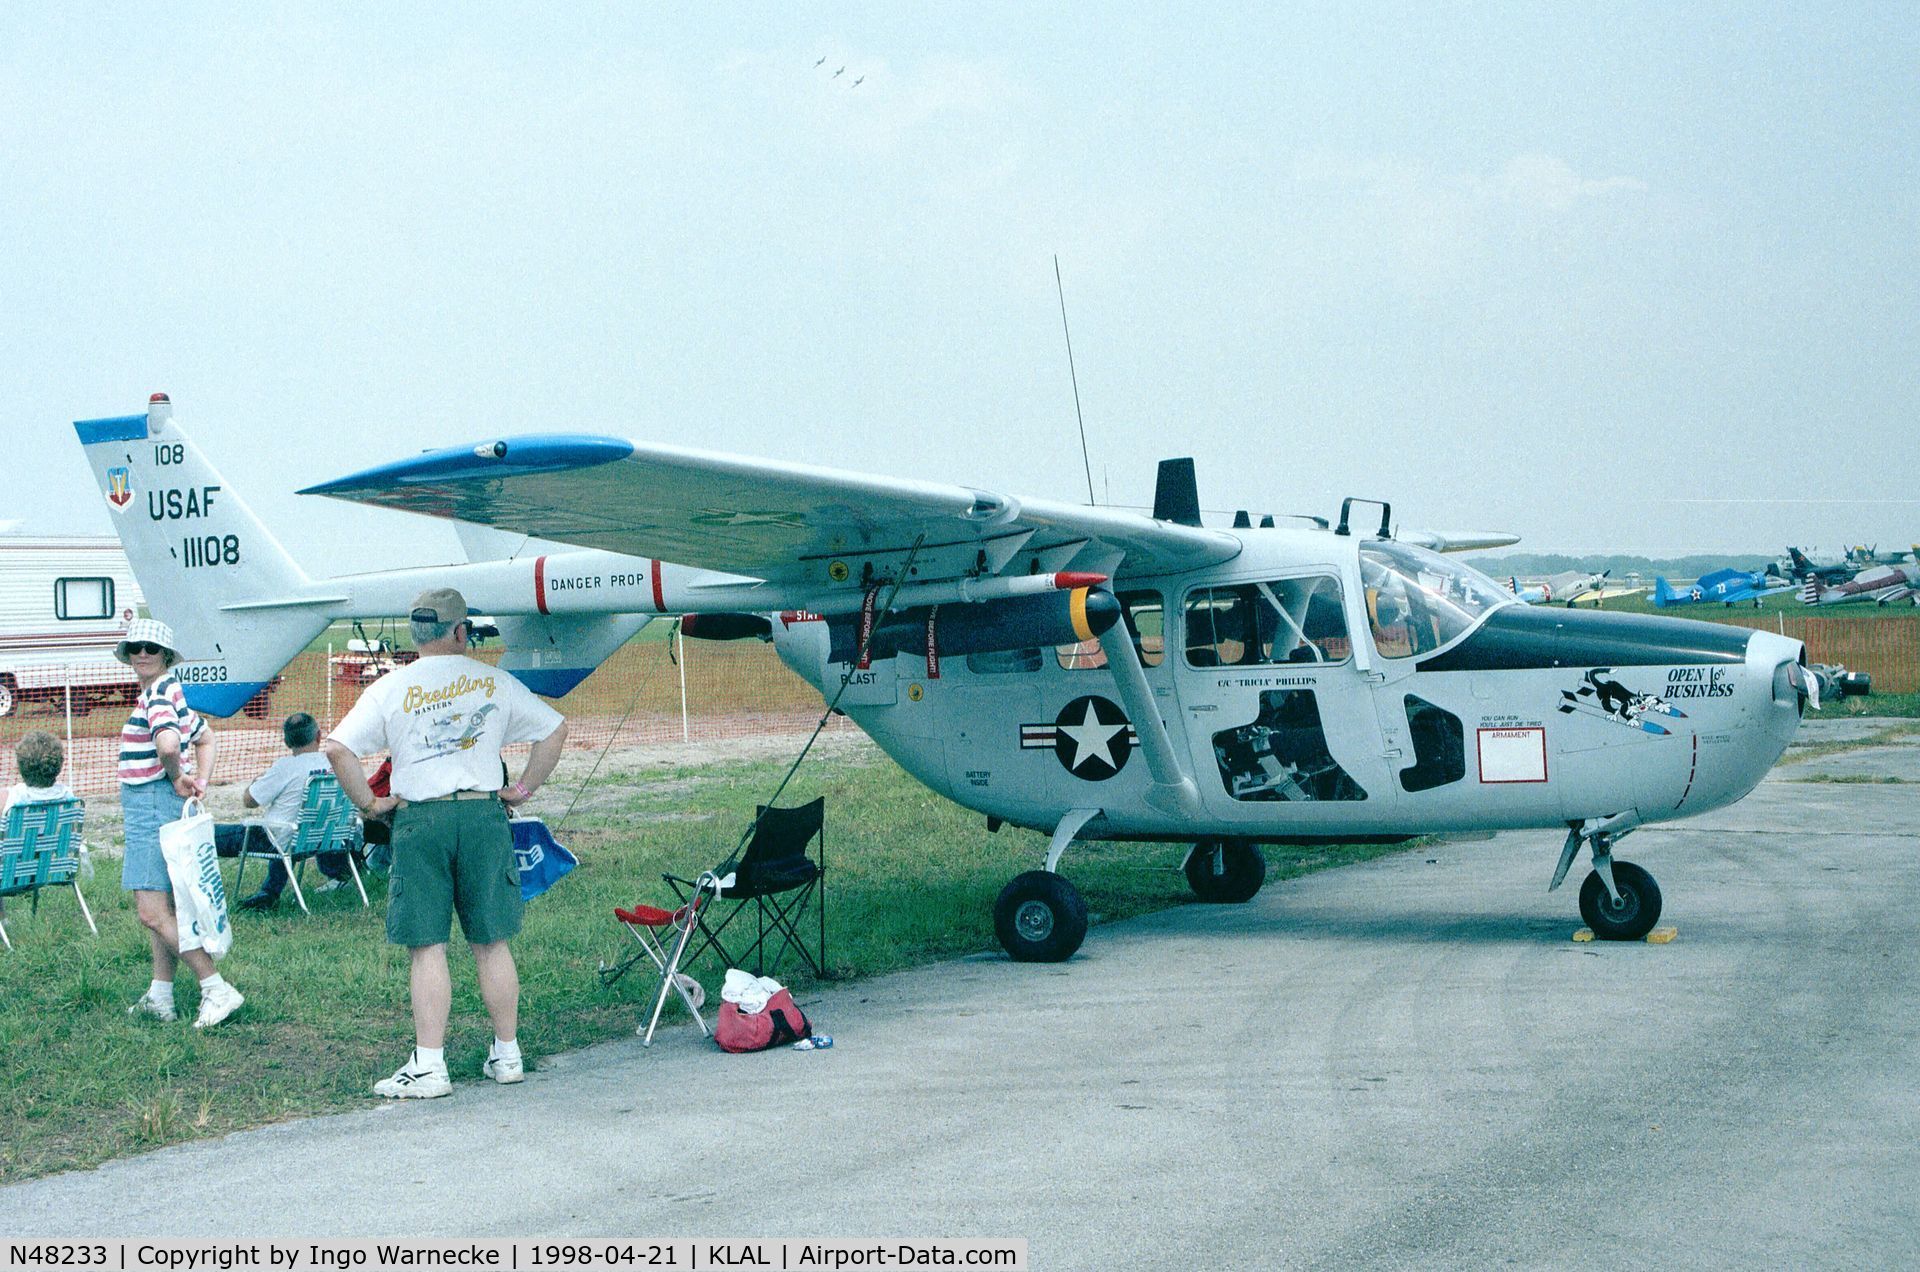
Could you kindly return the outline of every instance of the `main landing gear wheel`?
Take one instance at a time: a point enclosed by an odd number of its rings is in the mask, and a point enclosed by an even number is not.
[[[1263,885],[1267,867],[1263,856],[1257,846],[1251,844],[1204,841],[1197,844],[1187,858],[1185,872],[1189,884],[1200,901],[1212,903],[1241,903],[1251,900]]]
[[[16,701],[13,683],[8,679],[0,677],[0,718],[11,714],[15,707]]]
[[[1058,962],[1069,958],[1082,944],[1089,924],[1085,901],[1071,883],[1058,874],[1038,869],[1018,875],[1001,891],[994,908],[996,937],[1015,962]]]
[[[1590,873],[1582,884],[1579,899],[1581,915],[1596,937],[1607,940],[1637,941],[1645,938],[1655,925],[1662,910],[1662,897],[1656,882],[1646,870],[1632,863],[1615,860],[1612,869],[1619,900],[1614,902],[1597,872]]]

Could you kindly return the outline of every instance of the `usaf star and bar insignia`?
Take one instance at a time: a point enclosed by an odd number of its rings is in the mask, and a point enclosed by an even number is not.
[[[1103,781],[1115,776],[1126,764],[1139,739],[1120,706],[1103,697],[1088,695],[1070,701],[1051,724],[1030,723],[1021,725],[1021,745],[1023,749],[1052,749],[1066,772],[1084,780]]]

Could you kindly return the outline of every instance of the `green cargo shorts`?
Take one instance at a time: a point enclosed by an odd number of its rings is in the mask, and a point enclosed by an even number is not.
[[[396,812],[392,832],[393,863],[390,878],[386,923],[388,942],[413,948],[445,943],[450,939],[452,913],[458,912],[463,933],[470,944],[487,944],[511,938],[521,929],[524,906],[506,811],[498,799],[433,801],[409,805]]]

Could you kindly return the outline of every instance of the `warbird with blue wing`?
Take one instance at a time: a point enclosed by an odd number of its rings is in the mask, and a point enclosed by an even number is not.
[[[1745,602],[1756,602],[1767,597],[1793,590],[1793,584],[1779,577],[1760,571],[1745,571],[1729,568],[1703,575],[1685,589],[1676,588],[1663,577],[1656,577],[1653,599],[1656,606],[1662,608],[1694,604],[1719,603],[1729,605]]]
[[[1651,875],[1612,853],[1635,827],[1721,808],[1752,789],[1790,742],[1810,693],[1801,644],[1774,634],[1683,620],[1525,607],[1489,578],[1440,552],[1513,543],[1513,535],[1400,532],[1353,526],[1349,499],[1338,524],[1202,526],[1191,461],[1163,462],[1153,515],[591,436],[509,437],[423,454],[314,486],[306,492],[459,521],[471,564],[315,580],[300,571],[181,431],[161,394],[145,414],[78,422],[79,435],[147,597],[180,638],[189,701],[216,714],[233,712],[333,618],[398,614],[424,583],[458,586],[475,608],[499,617],[506,667],[544,695],[563,695],[653,616],[686,615],[688,636],[763,639],[920,781],[988,818],[1051,834],[1043,867],[1013,879],[995,905],[998,937],[1017,960],[1066,959],[1086,933],[1086,905],[1056,867],[1076,838],[1191,843],[1184,873],[1202,900],[1247,901],[1264,882],[1261,842],[1392,840],[1433,832],[1549,827],[1566,834],[1550,886],[1557,888],[1584,847],[1594,866],[1580,890],[1580,912],[1601,937],[1636,939],[1654,926],[1662,901]]]

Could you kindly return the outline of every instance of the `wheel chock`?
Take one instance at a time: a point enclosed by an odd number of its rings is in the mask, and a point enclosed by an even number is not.
[[[1675,940],[1679,934],[1676,926],[1663,926],[1652,929],[1644,939],[1647,944],[1667,944]],[[1583,926],[1573,934],[1571,939],[1577,943],[1593,942],[1596,938],[1592,930]]]

